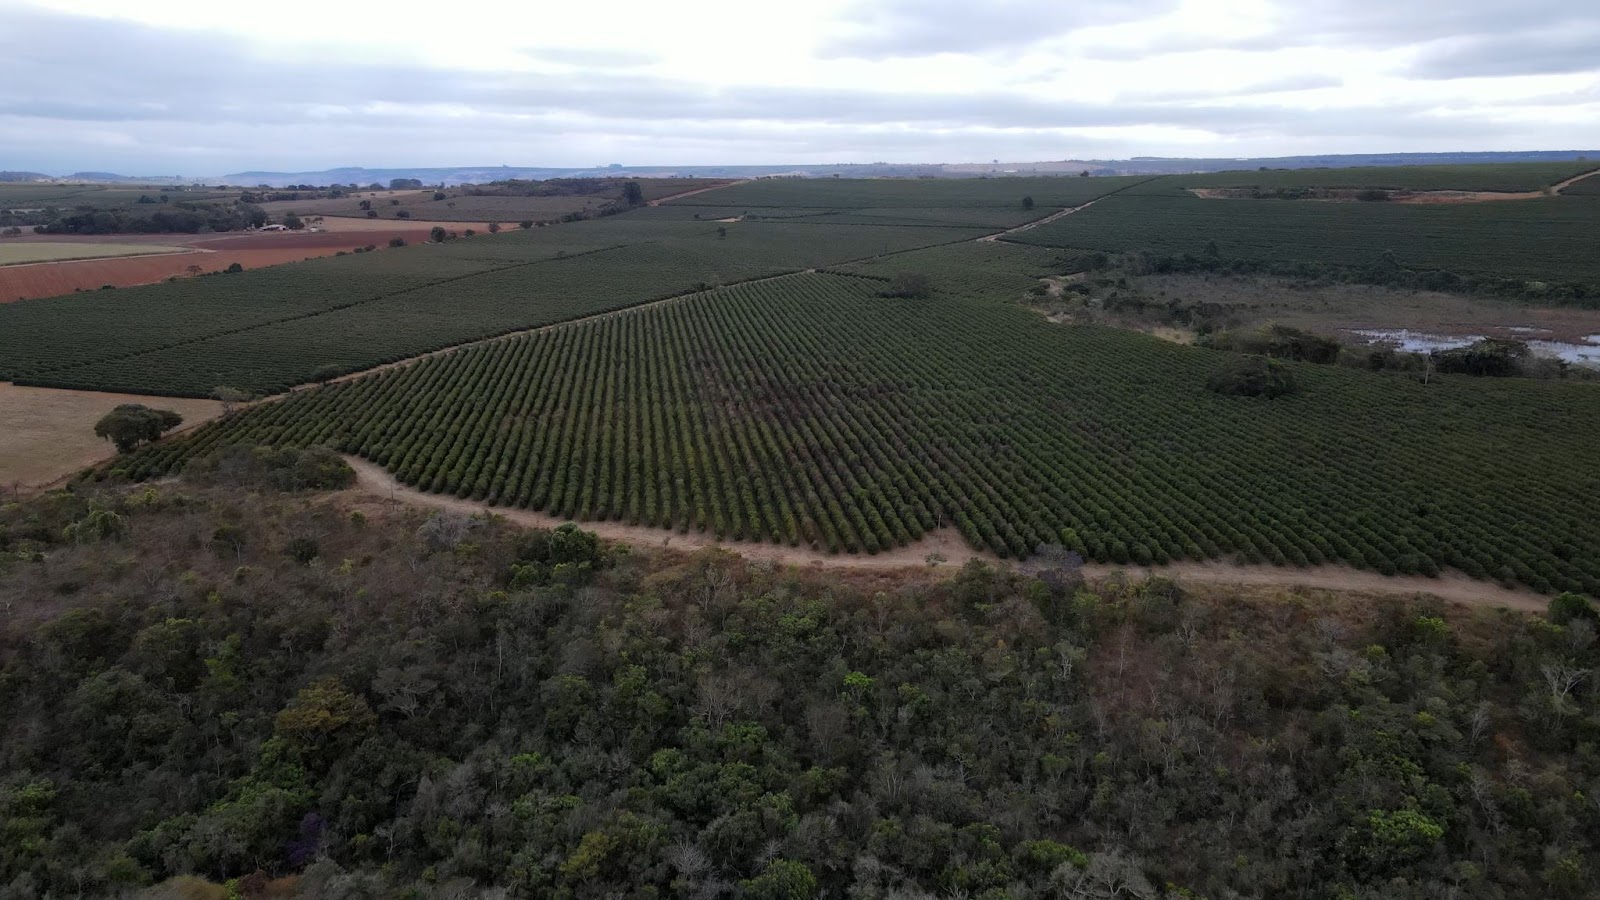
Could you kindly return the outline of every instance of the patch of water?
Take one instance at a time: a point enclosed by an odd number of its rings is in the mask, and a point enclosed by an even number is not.
[[[1449,335],[1412,331],[1408,329],[1375,329],[1371,330],[1351,330],[1352,334],[1365,338],[1371,343],[1389,345],[1405,352],[1426,353],[1462,348],[1484,339],[1483,335]],[[1571,364],[1600,369],[1600,334],[1585,335],[1584,343],[1577,343],[1543,340],[1528,340],[1527,345],[1535,356],[1559,358]],[[1506,330],[1522,333],[1548,332],[1548,329],[1517,326]]]
[[[1552,329],[1538,327],[1522,326],[1511,326],[1506,329],[1514,333],[1526,334],[1549,333]]]
[[[1482,335],[1445,335],[1411,331],[1407,329],[1390,329],[1386,330],[1353,330],[1352,333],[1368,339],[1370,342],[1394,345],[1403,352],[1422,353],[1462,348],[1484,339]]]
[[[1600,369],[1600,334],[1585,336],[1585,344],[1549,341],[1529,341],[1529,347],[1535,354],[1543,356],[1555,356],[1571,364]]]

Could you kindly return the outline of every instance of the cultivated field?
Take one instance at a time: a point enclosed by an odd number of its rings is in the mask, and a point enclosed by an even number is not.
[[[1412,268],[1566,282],[1569,304],[1600,288],[1593,246],[1594,198],[1581,195],[1473,206],[1201,200],[1171,179],[1034,178],[957,181],[746,181],[605,218],[208,278],[0,307],[0,374],[33,384],[203,397],[219,385],[266,393],[513,332],[526,332],[295,394],[141,452],[114,467],[137,477],[159,476],[225,443],[326,444],[381,464],[406,484],[472,501],[825,553],[882,553],[954,527],[975,550],[1016,558],[1057,543],[1110,566],[1218,559],[1305,567],[1324,563],[1427,576],[1450,570],[1541,591],[1600,588],[1600,523],[1587,508],[1600,483],[1600,392],[1593,383],[1456,376],[1421,379],[1336,366],[1285,363],[1302,390],[1273,400],[1219,395],[1207,383],[1238,356],[1036,313],[1031,302],[1054,295],[1106,253],[1142,260],[1264,260],[1347,281],[1382,280]],[[1494,169],[1394,175],[1398,184],[1523,185],[1569,171]],[[1148,271],[1108,275],[1112,290],[1142,291]],[[1270,305],[1257,289],[1239,291],[1242,307]]]
[[[133,244],[77,242],[21,242],[0,240],[0,266],[5,266],[145,255],[179,251],[153,244]]]
[[[1327,203],[1272,200],[1221,201],[1198,198],[1176,187],[1159,193],[1149,186],[1149,192],[1127,191],[1079,213],[1009,238],[1022,243],[1076,249],[1204,257],[1215,251],[1220,258],[1286,263],[1309,262],[1351,268],[1393,266],[1491,277],[1600,285],[1600,252],[1596,252],[1594,224],[1600,221],[1600,201],[1588,196],[1563,196],[1509,203],[1416,205],[1389,203]]]
[[[1281,189],[1298,188],[1520,192],[1534,191],[1600,168],[1597,162],[1561,162],[1477,165],[1337,168],[1223,172],[1168,176],[1148,185],[1147,189],[1175,184],[1185,188],[1203,187]]]
[[[962,228],[798,225],[744,222],[719,231],[710,224],[633,225],[608,219],[313,262],[105,294],[80,295],[0,306],[0,377],[46,386],[206,396],[219,384],[267,394],[309,380],[318,370],[355,371],[454,344],[690,292],[699,288],[829,265],[922,246],[970,240],[982,232]]]
[[[19,208],[70,208],[88,206],[105,209],[141,206],[141,197],[158,203],[163,195],[171,202],[218,200],[237,198],[241,192],[233,190],[184,189],[172,186],[126,187],[97,184],[62,184],[0,183],[0,210]]]
[[[131,459],[125,466],[139,478],[162,473],[219,442],[324,443],[371,458],[424,489],[583,519],[615,520],[842,552],[873,552],[906,544],[946,524],[1002,556],[1027,556],[1041,543],[1061,543],[1095,560],[1143,563],[1224,555],[1283,565],[1340,561],[1385,572],[1432,573],[1449,566],[1546,590],[1600,588],[1600,531],[1587,500],[1600,486],[1600,391],[1532,381],[1422,383],[1327,367],[1299,366],[1304,395],[1268,402],[1211,394],[1204,381],[1226,356],[1103,327],[1061,329],[1016,306],[963,298],[891,299],[877,295],[884,283],[870,278],[802,274],[708,293],[643,311],[442,356],[366,379],[302,394]]]
[[[408,243],[427,242],[433,222],[402,223],[352,220],[332,220],[351,224],[348,228],[331,228],[325,233],[304,232],[207,235],[176,235],[130,236],[127,248],[137,248],[140,255],[117,258],[81,258],[82,251],[72,251],[72,258],[47,265],[0,266],[0,303],[97,290],[106,285],[122,288],[193,277],[195,266],[203,273],[217,273],[234,264],[253,269],[346,253],[370,245],[382,250],[396,236]],[[62,247],[97,247],[94,238],[55,237]],[[15,244],[0,243],[0,254],[7,249],[40,246],[31,238],[14,238]],[[450,228],[464,227],[452,222]]]

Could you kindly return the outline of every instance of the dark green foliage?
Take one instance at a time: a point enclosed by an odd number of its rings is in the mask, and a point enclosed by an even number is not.
[[[1434,352],[1432,356],[1438,372],[1459,373],[1477,376],[1493,376],[1504,377],[1519,374],[1530,355],[1528,345],[1522,341],[1488,338],[1474,343],[1466,347]]]
[[[1215,333],[1207,339],[1206,344],[1217,349],[1289,360],[1326,364],[1336,363],[1342,346],[1338,341],[1288,326],[1273,324],[1254,331],[1236,331]]]
[[[120,453],[128,453],[141,444],[158,440],[164,433],[182,424],[182,417],[173,411],[152,409],[142,404],[120,404],[96,422],[94,430],[96,436],[112,442]]]
[[[813,900],[817,895],[818,888],[817,879],[805,865],[789,860],[777,859],[770,862],[758,877],[740,882],[742,894],[750,900]]]
[[[1600,623],[1600,613],[1590,598],[1571,592],[1563,592],[1550,601],[1549,618],[1552,623],[1559,625],[1566,625],[1576,620],[1586,620],[1592,623]]]
[[[303,536],[291,538],[285,545],[284,552],[289,558],[302,565],[308,565],[319,557],[320,551],[318,542],[314,538]]]
[[[708,292],[673,304],[492,343],[257,406],[136,455],[117,467],[133,477],[157,476],[227,443],[325,445],[369,458],[418,488],[575,519],[603,519],[855,553],[901,546],[939,527],[954,527],[974,546],[1019,558],[1072,532],[1082,555],[1105,563],[1224,557],[1289,565],[1339,561],[1379,571],[1428,573],[1450,568],[1554,591],[1600,588],[1600,521],[1590,508],[1600,467],[1600,395],[1591,384],[1437,376],[1431,383],[1333,366],[1257,360],[1272,379],[1291,372],[1305,391],[1263,402],[1212,393],[1205,382],[1241,358],[1108,328],[1055,326],[1025,308],[941,291],[926,301],[876,297],[884,282],[871,278],[808,274]]]
[[[1593,223],[1600,214],[1600,202],[1592,197],[1567,196],[1504,202],[1449,204],[1302,202],[1202,199],[1160,182],[1117,194],[1071,216],[1007,237],[1019,243],[1144,255],[1162,271],[1213,271],[1231,267],[1274,268],[1287,274],[1302,266],[1307,275],[1340,275],[1362,281],[1444,290],[1523,291],[1528,282],[1569,285],[1567,302],[1593,304],[1600,296],[1600,255],[1590,252]],[[1220,255],[1209,258],[1204,252],[1208,243],[1215,242]],[[1547,286],[1534,293],[1551,294]]]
[[[645,196],[639,182],[630,180],[624,183],[622,194],[622,202],[628,206],[639,206],[645,202]]]
[[[931,279],[925,274],[912,272],[903,272],[895,274],[881,293],[883,297],[905,299],[927,299],[932,297],[934,289]]]
[[[350,486],[355,480],[354,470],[336,453],[322,447],[307,448],[229,445],[191,460],[183,470],[185,478],[203,484],[221,484],[255,488],[268,488],[279,491],[334,490]]]
[[[1421,600],[1241,597],[1213,588],[1115,580],[1070,588],[1070,616],[1043,616],[1052,587],[977,562],[955,577],[874,575],[866,579],[761,565],[714,551],[675,556],[623,553],[584,583],[505,588],[502,575],[514,560],[596,552],[592,537],[570,542],[483,519],[451,553],[429,549],[422,515],[379,508],[359,526],[338,503],[166,485],[92,498],[130,519],[122,544],[64,544],[57,525],[85,513],[90,497],[61,493],[0,508],[0,531],[44,559],[0,566],[0,699],[0,889],[15,897],[118,896],[187,872],[186,896],[239,896],[373,897],[505,895],[559,898],[740,896],[777,898],[954,896],[1040,900],[1067,896],[1149,898],[1238,897],[1436,899],[1440,884],[1468,900],[1587,896],[1600,856],[1593,802],[1600,687],[1566,675],[1600,667],[1592,628]],[[300,534],[317,533],[322,564],[304,568],[279,550]],[[222,557],[190,537],[241,529],[240,547]],[[61,578],[92,571],[95,589],[60,594]]]
[[[1217,393],[1234,396],[1275,398],[1294,393],[1299,389],[1293,369],[1278,360],[1263,356],[1250,356],[1246,355],[1228,362],[1207,380],[1208,388]]]

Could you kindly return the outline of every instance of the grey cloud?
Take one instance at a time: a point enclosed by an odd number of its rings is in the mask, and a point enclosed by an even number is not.
[[[1245,97],[1340,87],[1345,83],[1343,78],[1322,74],[1305,74],[1243,85],[1236,88],[1210,89],[1178,89],[1126,94],[1129,98],[1147,101],[1182,101]]]
[[[1557,33],[1517,34],[1475,37],[1433,44],[1424,48],[1408,71],[1414,78],[1445,79],[1567,73],[1600,70],[1600,21],[1590,29]]]
[[[1082,27],[1128,21],[1163,13],[1177,6],[1175,0],[1111,0],[1089,4],[1075,4],[1059,0],[863,0],[845,16],[842,31],[826,46],[816,49],[824,57],[855,57],[872,59],[924,56],[942,53],[983,52],[1027,45],[1064,34]]]
[[[1600,9],[1582,0],[1452,0],[1448,3],[1398,3],[1391,0],[1280,0],[1285,16],[1282,30],[1318,42],[1390,47],[1464,36],[1486,36],[1525,31],[1531,26],[1542,28],[1562,28],[1600,22]]]
[[[1078,49],[1087,58],[1123,61],[1162,55],[1219,49],[1258,52],[1305,46],[1385,49],[1437,42],[1496,43],[1508,57],[1515,54],[1518,41],[1526,42],[1525,56],[1531,61],[1538,52],[1538,33],[1589,32],[1600,26],[1600,6],[1579,0],[1453,0],[1449,3],[1397,3],[1392,0],[1277,0],[1275,25],[1264,33],[1225,37],[1167,34],[1126,45],[1091,44]]]
[[[0,8],[0,155],[10,167],[62,171],[123,165],[155,171],[180,167],[201,173],[272,167],[318,168],[340,163],[455,164],[484,157],[521,164],[588,164],[619,156],[646,162],[794,162],[874,158],[1013,159],[1171,152],[1170,147],[1140,147],[1080,137],[1085,129],[1143,126],[1181,127],[1252,154],[1283,146],[1313,151],[1368,140],[1367,149],[1432,149],[1416,142],[1519,146],[1530,140],[1525,125],[1515,129],[1485,113],[1446,115],[1401,103],[1311,110],[1273,102],[1220,102],[1227,99],[1328,85],[1315,76],[1255,85],[1212,98],[1196,94],[1136,97],[1105,104],[992,89],[943,94],[684,83],[611,67],[551,75],[436,70],[331,57],[315,66],[285,65],[232,38]],[[467,116],[440,115],[440,106],[467,109]]]

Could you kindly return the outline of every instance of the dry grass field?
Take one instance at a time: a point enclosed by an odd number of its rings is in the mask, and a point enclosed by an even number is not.
[[[0,383],[0,421],[6,424],[0,431],[0,491],[8,496],[14,491],[44,486],[114,454],[114,447],[94,435],[94,426],[99,418],[119,404],[137,403],[177,412],[184,417],[183,428],[206,422],[220,414],[222,405],[216,401],[49,389]]]

